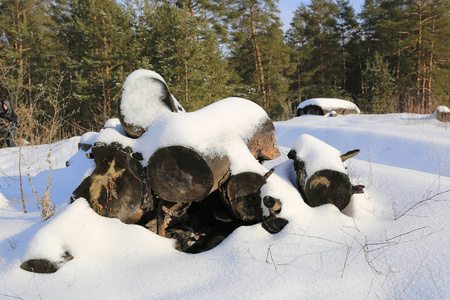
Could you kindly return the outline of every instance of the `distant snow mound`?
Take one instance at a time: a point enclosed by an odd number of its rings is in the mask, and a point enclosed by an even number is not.
[[[297,116],[308,114],[317,115],[326,115],[332,111],[334,111],[338,114],[344,115],[345,114],[360,114],[361,112],[359,108],[353,103],[349,101],[340,99],[330,98],[314,98],[303,101],[299,104],[297,108]]]
[[[6,198],[1,192],[0,195],[0,208],[5,208],[9,207],[9,202],[7,198],[6,200]]]

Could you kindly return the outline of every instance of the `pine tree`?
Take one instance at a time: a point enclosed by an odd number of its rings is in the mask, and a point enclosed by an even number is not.
[[[366,62],[367,68],[364,72],[365,81],[365,90],[367,91],[364,96],[364,106],[362,110],[373,113],[392,113],[395,109],[395,102],[394,93],[395,87],[394,78],[392,75],[387,62],[383,60],[382,56],[376,51],[372,59],[370,59]]]
[[[286,98],[288,85],[285,81],[285,73],[289,66],[288,56],[289,52],[283,41],[282,32],[275,1],[269,0],[247,0],[243,1],[233,1],[229,4],[233,42],[230,46],[231,52],[230,64],[239,76],[239,87],[237,91],[238,95],[252,99],[268,111],[274,114],[279,114]]]
[[[297,56],[303,58],[297,62],[299,71],[301,70],[304,79],[308,79],[304,84],[307,97],[323,97],[334,92],[337,83],[342,76],[342,64],[340,58],[342,58],[339,43],[340,36],[336,28],[337,24],[338,7],[335,3],[329,0],[313,0],[309,6],[302,5],[295,11],[292,26],[288,33],[288,40],[290,45],[294,45],[294,51],[303,53]]]
[[[92,127],[97,128],[103,125],[107,119],[116,115],[118,99],[125,72],[132,69],[131,65],[133,60],[133,49],[129,47],[133,44],[133,35],[130,16],[126,13],[125,8],[112,0],[88,0],[84,1],[68,0],[58,0],[53,7],[53,18],[58,21],[57,29],[60,33],[61,42],[65,42],[65,49],[67,56],[62,63],[62,67],[69,70],[69,76],[68,80],[70,109],[79,109],[79,114],[74,116],[74,122],[83,127]]]

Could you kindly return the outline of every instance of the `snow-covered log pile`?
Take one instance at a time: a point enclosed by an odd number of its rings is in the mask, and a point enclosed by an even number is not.
[[[436,112],[436,119],[442,122],[450,122],[450,108],[449,108],[445,106],[440,106],[436,109],[435,114]]]
[[[73,192],[73,202],[78,198],[85,198],[97,213],[104,216],[117,218],[126,223],[142,225],[161,236],[175,239],[179,250],[192,253],[197,253],[213,248],[239,226],[261,223],[262,227],[271,233],[279,233],[289,222],[278,216],[282,208],[282,202],[269,194],[262,197],[261,190],[274,171],[265,168],[262,162],[281,156],[275,140],[275,128],[267,113],[257,104],[241,98],[229,98],[218,101],[195,112],[186,112],[170,93],[163,79],[155,72],[139,69],[127,77],[119,107],[119,120],[111,119],[99,133],[88,133],[80,139],[80,148],[85,150],[92,146],[86,154],[95,161],[95,169]],[[351,185],[342,163],[343,159],[338,151],[307,137],[301,137],[294,146],[289,156],[295,160],[295,169],[299,177],[299,186],[306,203],[315,206],[333,202],[340,210],[345,207],[356,189]],[[319,153],[325,149],[333,153]]]
[[[303,101],[298,105],[297,110],[297,116],[306,115],[326,115],[330,114],[330,116],[342,115],[351,114],[360,114],[361,112],[359,108],[353,103],[349,101],[340,99],[328,98],[314,98]]]

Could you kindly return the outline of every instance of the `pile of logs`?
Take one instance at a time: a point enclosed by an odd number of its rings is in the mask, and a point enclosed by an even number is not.
[[[280,153],[276,145],[274,125],[267,115],[253,125],[248,136],[238,136],[246,152],[264,172],[253,170],[234,172],[229,154],[219,151],[207,153],[201,149],[184,144],[164,144],[162,139],[150,138],[159,135],[158,126],[169,126],[187,114],[181,106],[170,93],[164,80],[156,73],[144,69],[132,73],[126,80],[119,107],[119,118],[122,129],[112,128],[104,129],[90,149],[88,139],[84,139],[81,147],[89,157],[94,159],[96,167],[92,174],[83,180],[73,193],[72,201],[81,197],[86,199],[94,210],[102,216],[118,218],[124,223],[141,225],[161,236],[175,239],[178,250],[190,253],[197,253],[211,249],[221,242],[239,226],[261,223],[262,227],[270,233],[279,233],[289,222],[278,216],[282,208],[281,200],[266,194],[261,200],[261,189],[273,172],[262,167],[260,163],[279,157]],[[353,193],[362,191],[362,187],[352,185],[345,171],[322,168],[312,169],[311,165],[318,165],[309,160],[309,152],[295,145],[288,156],[295,161],[294,166],[297,173],[299,191],[308,205],[313,206],[331,203],[342,209],[347,205]],[[335,156],[341,163],[358,152],[357,151]],[[107,133],[114,133],[117,139],[101,138]],[[309,144],[311,139],[307,138],[295,144]],[[220,116],[211,106],[207,112]],[[251,109],[263,109],[252,103]],[[145,147],[155,150],[145,153]],[[177,127],[183,127],[183,123],[176,123]],[[240,99],[245,107],[247,100]],[[221,108],[228,104],[223,100]],[[136,150],[138,143],[140,152]]]
[[[273,171],[262,174],[250,171],[232,174],[229,156],[222,153],[205,154],[201,151],[184,145],[151,145],[157,149],[146,162],[141,154],[119,139],[111,143],[95,142],[87,157],[94,159],[96,167],[92,174],[83,180],[73,193],[73,200],[80,197],[85,198],[93,209],[102,216],[118,218],[125,223],[142,225],[161,236],[177,239],[176,248],[184,252],[196,253],[210,249],[217,245],[239,226],[261,223],[271,233],[279,232],[288,222],[280,218],[263,216],[260,191]],[[125,139],[139,140],[147,131],[153,130],[152,123],[145,124],[139,120],[133,123],[133,114],[138,114],[144,110],[162,110],[162,112],[149,112],[154,118],[153,123],[164,122],[160,116],[185,112],[169,92],[164,81],[152,72],[140,70],[138,76],[132,73],[127,79],[119,108],[120,122],[126,133]],[[253,136],[242,141],[257,164],[280,156],[275,139],[275,130],[272,122],[268,117],[253,128]],[[146,95],[146,99],[139,99],[139,105],[134,105],[135,110],[128,108],[136,95]],[[141,89],[151,86],[152,91],[127,91],[128,88]],[[277,202],[278,212],[281,210],[280,201],[274,198],[268,205]],[[88,148],[84,143],[82,149]],[[166,122],[173,120],[169,117]]]

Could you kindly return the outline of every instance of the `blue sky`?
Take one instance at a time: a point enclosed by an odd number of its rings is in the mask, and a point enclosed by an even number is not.
[[[283,24],[283,30],[286,31],[289,27],[289,23],[291,22],[293,15],[294,12],[302,2],[306,5],[310,4],[310,0],[279,0],[278,6],[281,13],[280,14],[281,20]],[[359,13],[364,2],[364,0],[350,0],[350,4],[352,5],[355,10],[356,13]]]

